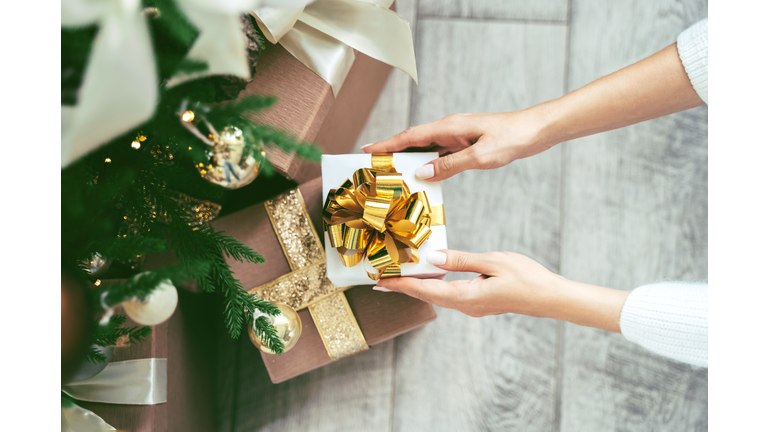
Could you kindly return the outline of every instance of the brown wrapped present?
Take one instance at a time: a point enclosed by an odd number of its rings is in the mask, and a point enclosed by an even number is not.
[[[241,263],[228,258],[235,275],[246,289],[260,297],[285,303],[299,311],[303,329],[298,343],[288,352],[280,356],[263,353],[253,346],[253,354],[260,353],[273,383],[279,383],[327,364],[338,358],[350,355],[419,327],[435,319],[436,314],[432,305],[398,293],[383,293],[372,290],[371,285],[352,287],[334,287],[325,276],[324,252],[317,233],[322,231],[322,212],[321,179],[317,178],[262,204],[255,205],[216,220],[211,224],[218,230],[222,230],[255,249],[268,260],[265,264]]]
[[[78,405],[93,412],[118,430],[131,431],[215,431],[215,385],[216,373],[214,352],[211,348],[216,344],[214,323],[221,319],[214,312],[209,296],[191,293],[179,288],[179,302],[176,310],[168,321],[152,327],[152,334],[143,342],[123,348],[115,348],[111,363],[137,359],[167,359],[167,402],[151,405],[110,404],[78,401]],[[128,319],[125,325],[134,326],[139,325]]]
[[[392,67],[358,52],[355,53],[355,60],[338,94],[335,98],[330,84],[304,65],[279,45],[270,45],[261,55],[254,78],[240,94],[240,98],[250,95],[272,95],[277,97],[277,103],[266,110],[252,114],[252,121],[268,124],[291,133],[300,140],[316,144],[324,154],[346,154],[352,150],[386,82]],[[300,184],[320,176],[320,167],[318,163],[304,161],[293,153],[287,153],[278,148],[268,146],[266,150],[268,159],[280,173]]]

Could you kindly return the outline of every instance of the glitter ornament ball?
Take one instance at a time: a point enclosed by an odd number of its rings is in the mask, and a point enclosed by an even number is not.
[[[103,275],[109,268],[111,263],[111,259],[106,259],[98,253],[94,253],[94,255],[89,259],[84,261],[87,266],[87,270],[91,275],[96,276]]]
[[[276,316],[266,316],[267,321],[274,326],[284,346],[284,353],[288,351],[295,346],[301,334],[302,328],[301,320],[297,312],[285,304],[279,303],[273,303],[282,313]],[[248,334],[253,344],[262,351],[269,354],[275,354],[268,347],[256,334],[252,326],[249,326]]]
[[[215,144],[207,150],[207,163],[198,163],[197,168],[202,177],[212,183],[228,189],[236,189],[250,184],[258,175],[265,152],[259,147],[247,145],[245,136],[239,128],[232,126],[225,126],[217,136],[209,135]]]
[[[143,325],[157,325],[167,320],[172,315],[176,308],[178,301],[178,294],[176,289],[169,279],[159,283],[159,286],[146,297],[144,301],[134,300],[123,303],[123,307],[127,315],[136,322]],[[136,276],[140,278],[141,274]]]

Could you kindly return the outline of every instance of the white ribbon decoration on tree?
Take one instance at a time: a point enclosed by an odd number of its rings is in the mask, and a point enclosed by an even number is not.
[[[155,61],[149,29],[145,18],[141,13],[141,0],[63,0],[61,4],[62,27],[77,27],[95,24],[99,26],[83,76],[83,81],[78,91],[78,104],[74,107],[62,106],[61,118],[62,128],[62,168],[117,136],[149,120],[154,113],[158,98],[158,86]],[[200,30],[200,34],[190,50],[188,57],[206,62],[208,67],[204,72],[182,77],[174,77],[168,85],[174,85],[191,78],[215,74],[234,75],[249,79],[250,75],[245,42],[239,18],[241,13],[263,5],[273,5],[283,7],[301,7],[312,0],[176,0],[177,4],[190,21]]]
[[[277,9],[267,6],[252,11],[265,37],[274,44],[279,43],[290,53],[331,85],[336,97],[353,63],[355,50],[402,70],[418,82],[412,35],[407,21],[389,9],[394,0],[318,0],[307,6],[288,9]]]

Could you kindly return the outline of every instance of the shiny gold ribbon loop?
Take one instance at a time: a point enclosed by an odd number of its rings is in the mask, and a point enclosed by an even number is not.
[[[352,181],[347,180],[337,189],[332,189],[327,196],[323,212],[326,230],[329,234],[331,247],[336,248],[345,267],[353,267],[366,258],[377,273],[366,271],[371,279],[399,276],[402,263],[419,263],[418,250],[432,233],[431,226],[444,225],[443,204],[431,207],[425,191],[412,193],[395,168],[393,155],[389,153],[371,155],[371,168],[360,168],[352,174]]]

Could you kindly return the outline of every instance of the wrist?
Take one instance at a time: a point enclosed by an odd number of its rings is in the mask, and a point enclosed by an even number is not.
[[[530,115],[531,121],[535,126],[536,131],[535,141],[537,146],[543,151],[548,149],[567,140],[562,131],[560,118],[561,112],[559,105],[562,103],[559,98],[536,105],[525,110]]]
[[[553,311],[555,316],[550,317],[582,326],[593,327],[620,333],[619,321],[624,303],[630,292],[576,282],[565,279],[560,287]]]

